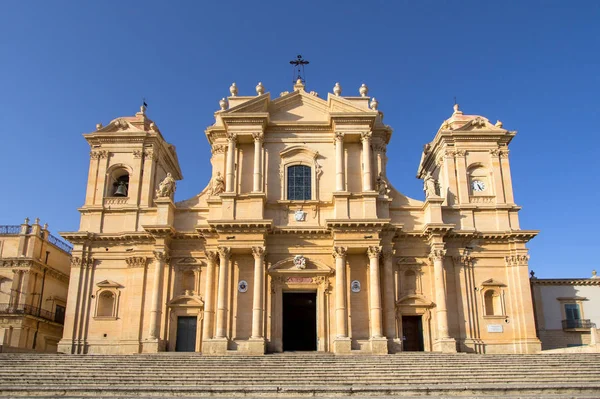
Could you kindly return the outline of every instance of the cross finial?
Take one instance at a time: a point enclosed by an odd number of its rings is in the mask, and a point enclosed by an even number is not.
[[[305,76],[304,67],[304,66],[309,64],[309,61],[303,59],[301,54],[296,56],[298,57],[294,60],[290,61],[290,64],[293,65],[293,77],[292,82],[295,83],[299,80],[301,80],[303,84],[307,81],[301,76]]]

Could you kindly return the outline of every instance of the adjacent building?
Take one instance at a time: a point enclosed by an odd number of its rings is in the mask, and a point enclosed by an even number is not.
[[[172,200],[177,181],[183,179],[175,148],[142,108],[134,116],[118,118],[84,136],[91,148],[88,180],[79,230],[60,234],[74,244],[64,335],[58,351],[69,353],[130,353],[168,351],[254,354],[300,350],[340,353],[392,353],[402,351],[425,351],[493,353],[533,353],[541,349],[536,334],[528,273],[528,243],[538,232],[521,229],[513,193],[508,148],[516,133],[479,115],[465,115],[456,104],[452,113],[432,133],[432,140],[426,143],[416,175],[424,183],[424,199],[409,198],[391,184],[386,166],[393,129],[385,123],[376,98],[368,97],[368,87],[360,86],[357,95],[343,96],[339,83],[324,97],[306,89],[303,80],[298,80],[291,91],[272,97],[260,83],[254,96],[241,96],[233,83],[229,97],[221,99],[214,123],[204,131],[211,148],[212,179],[194,197],[177,203]]]
[[[596,328],[600,323],[600,281],[594,269],[591,278],[569,279],[537,279],[532,271],[530,278],[535,309],[536,323],[538,336],[542,343],[542,350],[565,348],[592,344],[600,342],[598,338]]]
[[[27,218],[22,225],[0,225],[0,352],[57,352],[58,341],[62,338],[71,262],[71,245],[50,234],[47,225],[41,226],[37,218],[31,226]]]

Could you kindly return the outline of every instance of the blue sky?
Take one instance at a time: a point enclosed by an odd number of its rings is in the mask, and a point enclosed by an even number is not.
[[[593,268],[600,270],[596,227],[600,221],[596,200],[600,197],[598,141],[600,130],[600,1],[505,1],[501,2],[433,1],[229,1],[225,2],[191,1],[7,1],[0,3],[0,125],[3,183],[0,199],[0,224],[20,224],[25,216],[43,218],[53,232],[78,230],[78,208],[83,204],[90,150],[81,134],[119,116],[134,115],[144,96],[149,104],[148,114],[177,149],[185,179],[178,184],[176,200],[188,198],[203,190],[209,178],[209,149],[204,133],[232,81],[237,83],[241,95],[252,94],[259,80],[274,95],[291,88],[290,60],[300,53],[311,62],[306,70],[307,88],[325,97],[339,81],[346,95],[357,95],[360,83],[366,83],[395,132],[388,148],[390,178],[395,187],[408,196],[423,200],[422,182],[415,177],[423,144],[430,141],[443,120],[450,116],[455,95],[464,113],[481,115],[519,132],[511,145],[510,157],[516,201],[523,209],[520,214],[521,228],[542,230],[530,244],[530,265],[538,277],[589,277]]]

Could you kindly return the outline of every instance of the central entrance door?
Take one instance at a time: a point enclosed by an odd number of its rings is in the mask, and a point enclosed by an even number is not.
[[[177,319],[177,331],[176,346],[175,350],[179,352],[194,352],[196,344],[197,320],[197,316],[179,316]]]
[[[402,316],[403,349],[403,351],[424,351],[423,339],[422,316]]]
[[[316,297],[316,292],[283,292],[283,351],[313,351],[317,350],[317,320]]]

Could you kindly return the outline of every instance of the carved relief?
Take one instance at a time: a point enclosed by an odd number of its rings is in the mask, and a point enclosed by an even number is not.
[[[103,150],[98,150],[100,151],[91,151],[90,154],[90,158],[93,159],[103,159],[108,157],[108,155],[107,151]]]
[[[135,159],[138,159],[142,158],[143,154],[143,151],[141,150],[134,150],[133,153],[133,155]]]
[[[510,255],[505,257],[505,260],[508,266],[526,266],[528,265],[529,255]]]
[[[215,196],[220,194],[225,191],[225,186],[224,179],[220,172],[217,172],[216,177],[215,175],[211,181],[210,196]]]
[[[224,154],[227,148],[225,145],[216,144],[211,148],[211,152],[213,155],[218,154]]]
[[[129,268],[142,268],[146,266],[147,262],[147,261],[146,257],[132,256],[134,257],[129,257],[125,259],[127,264]]]

